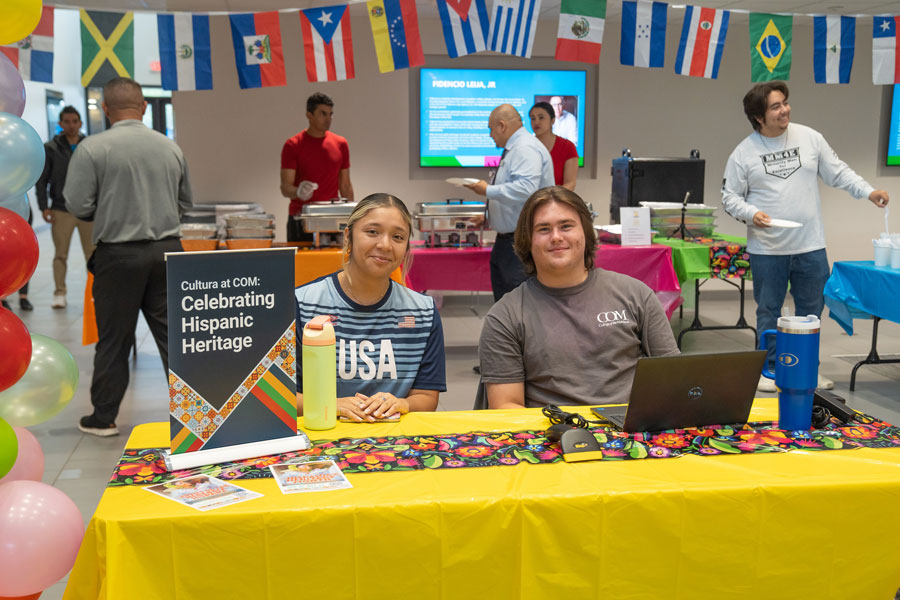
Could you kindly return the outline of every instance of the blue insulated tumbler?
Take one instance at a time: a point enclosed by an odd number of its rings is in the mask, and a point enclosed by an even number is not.
[[[811,424],[814,392],[817,386],[820,330],[820,320],[814,315],[804,316],[781,316],[777,322],[777,330],[765,330],[760,335],[759,349],[767,350],[770,337],[775,336],[775,346],[776,364],[774,373],[765,366],[761,375],[774,380],[779,393],[779,428],[787,431],[810,430]]]

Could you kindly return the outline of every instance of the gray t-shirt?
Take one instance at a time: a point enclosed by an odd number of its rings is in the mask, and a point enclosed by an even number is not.
[[[665,356],[679,353],[673,334],[662,306],[652,290],[642,282],[625,275],[597,268],[591,270],[583,283],[569,288],[552,288],[542,285],[534,276],[505,296],[491,308],[486,317],[480,338],[479,349],[482,378],[485,383],[525,383],[525,407],[539,407],[547,404],[568,405],[590,405],[628,402],[637,359],[643,356]]]

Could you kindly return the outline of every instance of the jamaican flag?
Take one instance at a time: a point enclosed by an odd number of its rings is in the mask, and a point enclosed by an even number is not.
[[[82,50],[82,73],[81,82],[84,87],[100,87],[117,76],[132,77],[134,70],[134,29],[132,12],[120,13],[82,10],[80,10]]]

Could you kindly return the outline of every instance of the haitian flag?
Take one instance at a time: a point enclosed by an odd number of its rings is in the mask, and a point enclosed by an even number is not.
[[[900,63],[897,59],[897,53],[900,46],[897,42],[897,34],[900,17],[892,16],[876,16],[873,20],[873,83],[877,85],[900,83]]]
[[[158,14],[158,34],[161,69],[161,82],[163,89],[184,91],[193,90],[212,90],[211,56],[209,26],[209,15],[193,15],[186,13]]]
[[[420,40],[415,0],[368,0],[367,5],[380,71],[382,73],[421,65],[425,62]]]
[[[856,17],[829,15],[828,16],[814,16],[814,75],[816,84],[849,84],[855,49],[855,37]]]
[[[448,54],[452,58],[485,51],[489,28],[489,22],[485,0],[436,0]]]
[[[500,53],[530,58],[541,4],[541,0],[494,0],[491,22],[491,30],[489,40],[489,49]]]
[[[682,75],[695,76],[716,79],[725,43],[730,12],[725,10],[720,10],[691,6],[686,6],[682,32],[676,59],[675,72]]]
[[[241,89],[286,85],[286,79],[278,12],[277,11],[229,15],[235,54],[236,65]]]
[[[50,7],[43,7],[40,20],[34,31],[27,37],[15,43],[0,47],[0,51],[8,57],[13,64],[17,66],[19,73],[23,80],[28,80],[48,83],[52,83],[53,65],[53,29],[54,9]]]
[[[352,79],[355,75],[350,20],[348,5],[308,9],[300,11],[300,20],[305,52],[307,78],[310,82],[333,81]]]
[[[665,46],[667,15],[667,4],[663,2],[637,1],[623,1],[622,6],[622,27],[620,49],[620,64],[629,66],[649,68],[660,68],[664,66]]]

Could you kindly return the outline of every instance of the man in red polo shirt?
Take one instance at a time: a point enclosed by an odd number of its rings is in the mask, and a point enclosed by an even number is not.
[[[308,98],[306,115],[309,124],[307,129],[288,139],[283,146],[281,164],[281,194],[290,199],[289,216],[287,227],[287,241],[312,241],[313,235],[303,232],[302,221],[297,218],[301,214],[303,205],[312,202],[325,202],[340,197],[352,202],[354,197],[349,170],[349,147],[345,138],[330,131],[334,102],[328,95],[317,92]]]

